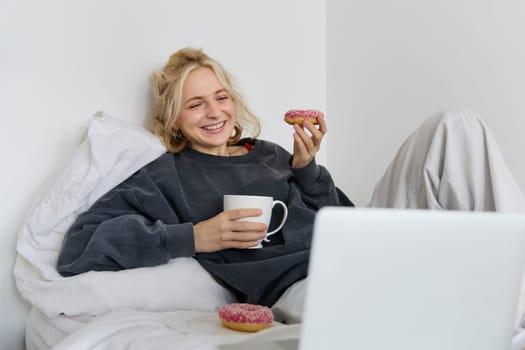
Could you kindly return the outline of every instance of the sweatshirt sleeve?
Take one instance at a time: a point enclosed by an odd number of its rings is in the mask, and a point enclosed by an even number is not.
[[[316,163],[315,159],[304,167],[297,169],[292,168],[292,172],[302,192],[303,201],[311,208],[317,210],[325,206],[353,206],[353,204],[342,191],[337,188],[330,174],[326,168]]]
[[[192,256],[195,252],[192,223],[181,223],[166,198],[144,170],[141,170],[102,197],[89,209],[78,217],[66,233],[57,263],[57,270],[63,276],[71,276],[92,270],[108,271],[159,265],[167,262],[172,258]]]

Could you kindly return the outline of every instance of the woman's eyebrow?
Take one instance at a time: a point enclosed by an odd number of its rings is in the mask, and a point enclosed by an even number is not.
[[[204,96],[194,96],[189,98],[184,102],[185,104],[187,103],[194,100],[200,100],[204,99]],[[213,94],[219,94],[224,92],[228,93],[227,89],[223,88],[218,90]]]
[[[186,104],[191,101],[196,100],[201,100],[205,97],[201,96],[194,96],[189,98],[183,103]]]

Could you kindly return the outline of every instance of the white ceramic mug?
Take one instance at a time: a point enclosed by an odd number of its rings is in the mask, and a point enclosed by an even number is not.
[[[268,237],[281,229],[285,223],[288,215],[288,210],[286,204],[279,200],[273,200],[273,197],[265,196],[239,195],[224,195],[223,202],[224,211],[245,208],[257,208],[261,210],[262,214],[256,217],[246,217],[241,219],[242,221],[259,222],[269,225],[271,220],[272,210],[275,205],[281,205],[283,209],[283,217],[278,227],[271,231],[266,233],[265,238],[259,241],[258,245],[251,248],[262,248],[262,241],[269,242]]]

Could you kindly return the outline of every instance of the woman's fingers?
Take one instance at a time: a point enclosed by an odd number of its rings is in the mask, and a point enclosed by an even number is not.
[[[294,149],[294,153],[298,153],[299,152],[305,154],[309,153],[308,152],[308,148],[304,140],[304,136],[301,135],[301,131],[296,131],[293,136],[294,136],[294,144],[295,148]],[[302,133],[304,134],[304,130]]]
[[[304,127],[311,133],[310,141],[311,140],[313,145],[317,147],[319,147],[324,136],[327,130],[326,124],[325,120],[322,117],[318,119],[318,127],[307,121],[303,122]]]
[[[307,121],[302,124],[302,126],[294,125],[294,152],[292,164],[292,168],[300,168],[305,166],[314,159],[315,156],[320,149],[322,140],[327,130],[327,127],[324,118],[319,118],[319,122],[318,127]],[[308,130],[309,134],[304,129]]]
[[[298,125],[294,125],[295,133],[299,138],[300,142],[300,143],[304,144],[306,150],[309,150],[314,147],[314,143],[313,140],[314,136],[309,136],[302,127]]]
[[[261,209],[249,208],[247,209],[237,209],[223,212],[214,217],[194,225],[195,248],[197,252],[212,252],[224,249],[233,248],[248,248],[256,245],[260,239],[264,239],[267,226],[265,223],[244,221],[242,219],[248,217],[256,217],[261,215]]]
[[[248,217],[256,217],[260,216],[262,213],[261,209],[255,208],[238,208],[240,209],[235,209],[223,212],[223,213],[227,218],[228,220],[233,221]]]
[[[318,118],[319,128],[318,130],[322,133],[322,135],[326,134],[327,130],[327,125],[325,120],[323,116],[322,116]]]
[[[259,240],[264,239],[266,230],[265,229],[261,231],[245,232],[247,231],[237,232],[237,231],[225,233],[221,238],[223,249],[231,248],[248,248],[257,245]],[[267,226],[263,224],[264,229]]]
[[[302,127],[298,125],[294,125],[295,132],[300,138],[300,139],[305,145],[309,152],[313,152],[317,153],[323,138],[327,130],[326,124],[323,118],[319,118],[319,127],[317,127],[311,123],[307,121],[303,123]],[[304,129],[305,128],[309,131],[310,135],[309,136]]]
[[[228,247],[224,249],[245,249],[253,247],[259,244],[259,240],[256,240],[252,241],[233,241],[227,242],[224,244]]]

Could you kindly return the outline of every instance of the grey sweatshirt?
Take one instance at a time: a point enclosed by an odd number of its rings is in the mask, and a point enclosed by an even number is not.
[[[346,196],[336,188],[327,170],[313,161],[303,169],[292,169],[290,165],[291,154],[276,144],[267,141],[253,140],[253,150],[244,155],[229,157],[216,156],[200,153],[191,149],[185,149],[178,154],[166,153],[141,169],[96,201],[90,209],[79,215],[66,234],[57,264],[58,272],[64,276],[71,276],[92,270],[107,271],[159,265],[179,257],[193,257],[222,284],[232,290],[241,301],[271,306],[286,289],[296,281],[306,277],[315,213],[324,206],[353,205]],[[224,194],[266,195],[284,201],[288,207],[288,218],[283,228],[271,237],[262,249],[229,249],[211,253],[196,253],[194,245],[193,224],[210,218],[222,212],[222,200]],[[277,222],[281,218],[276,207],[274,217]],[[271,221],[270,228],[275,227],[278,223]]]

